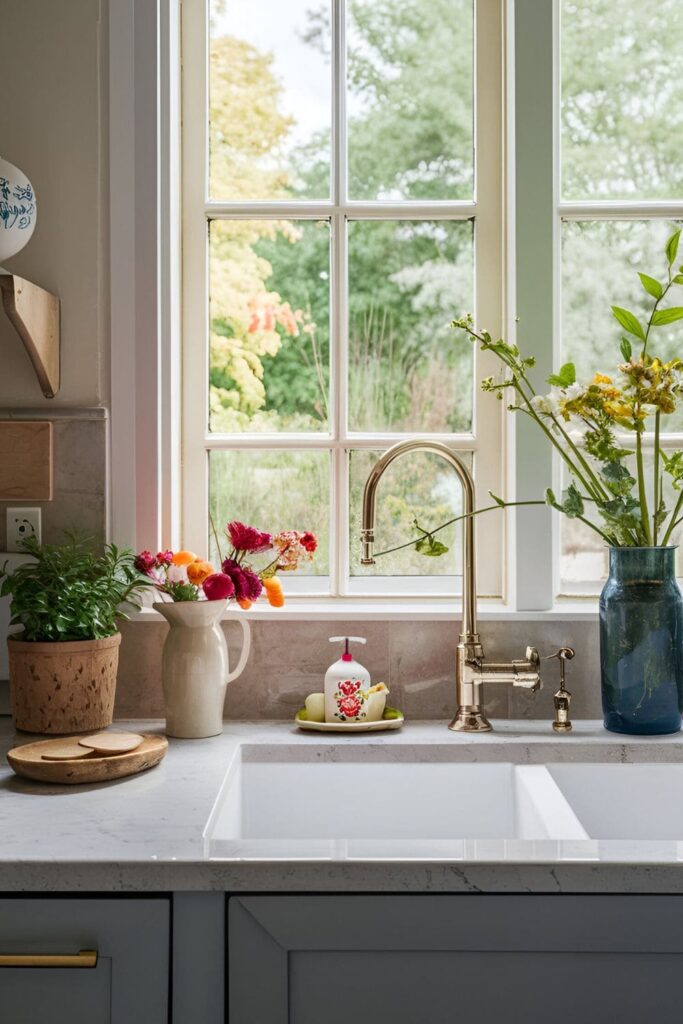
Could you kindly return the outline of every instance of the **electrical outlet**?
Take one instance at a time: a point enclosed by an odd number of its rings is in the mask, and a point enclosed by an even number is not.
[[[37,507],[23,508],[8,508],[6,513],[7,533],[6,547],[8,552],[18,552],[22,550],[20,542],[34,535],[39,543],[41,539],[41,509]]]

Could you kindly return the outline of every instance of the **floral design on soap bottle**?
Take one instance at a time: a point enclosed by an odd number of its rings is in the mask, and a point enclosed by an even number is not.
[[[360,680],[347,679],[340,682],[338,690],[334,694],[338,710],[334,716],[342,721],[365,718],[366,714],[364,707],[366,700],[365,693],[361,690],[362,684]]]

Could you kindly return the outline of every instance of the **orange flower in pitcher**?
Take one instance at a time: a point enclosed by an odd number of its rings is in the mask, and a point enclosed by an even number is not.
[[[201,559],[196,559],[195,561],[187,565],[187,574],[189,582],[200,587],[208,577],[214,573],[214,569],[210,563]]]
[[[193,552],[186,550],[180,550],[173,555],[172,564],[179,566],[186,566],[196,561],[197,557]]]
[[[282,585],[277,578],[273,577],[261,580],[263,584],[269,604],[274,607],[282,607],[285,603]]]

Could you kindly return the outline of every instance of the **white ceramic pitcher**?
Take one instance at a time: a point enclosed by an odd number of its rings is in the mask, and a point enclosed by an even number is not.
[[[170,626],[162,652],[162,680],[166,709],[166,731],[169,736],[185,738],[203,738],[221,734],[223,726],[223,709],[227,684],[239,676],[245,667],[250,652],[251,636],[248,620],[241,614],[238,619],[243,631],[243,645],[236,668],[230,673],[226,639],[220,623],[228,603],[227,599],[185,602],[156,602],[153,607],[166,618]]]

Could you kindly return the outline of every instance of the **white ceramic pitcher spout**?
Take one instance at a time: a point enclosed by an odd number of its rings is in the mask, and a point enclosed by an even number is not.
[[[156,602],[153,607],[167,619],[170,626],[162,652],[162,680],[166,711],[166,731],[169,736],[185,738],[203,738],[221,734],[223,726],[223,710],[227,684],[239,676],[245,667],[250,652],[251,638],[249,621],[241,614],[238,619],[243,630],[243,645],[237,665],[230,673],[227,642],[220,623],[228,604],[227,600],[188,602]]]

